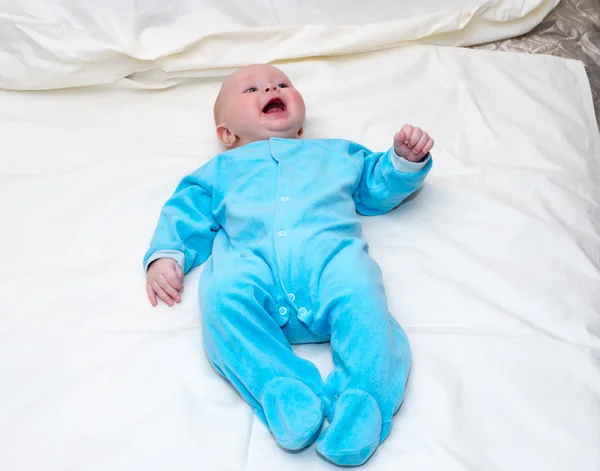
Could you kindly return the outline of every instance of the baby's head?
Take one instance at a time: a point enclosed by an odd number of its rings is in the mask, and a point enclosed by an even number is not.
[[[270,65],[252,65],[238,69],[223,83],[214,107],[214,113],[218,138],[228,148],[235,148],[255,141],[268,139],[272,137],[295,138],[302,134],[305,115],[305,105],[302,97],[282,71]]]

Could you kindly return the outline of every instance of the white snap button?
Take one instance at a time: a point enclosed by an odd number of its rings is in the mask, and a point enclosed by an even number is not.
[[[281,201],[287,201],[290,199],[286,196],[282,197],[281,196]]]
[[[283,231],[281,231],[280,230],[279,235],[283,237],[287,236],[287,232]]]
[[[284,307],[280,307],[279,312],[281,315],[285,315],[287,313],[287,309]]]
[[[307,311],[307,310],[303,307],[298,310],[300,311],[298,311],[300,315],[305,315]]]
[[[295,295],[293,293],[289,293],[288,296],[289,300],[293,302],[295,299]]]

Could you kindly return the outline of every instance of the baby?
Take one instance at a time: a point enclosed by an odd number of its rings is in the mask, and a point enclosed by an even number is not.
[[[163,208],[144,263],[147,270],[147,295],[155,307],[159,298],[170,306],[180,301],[184,273],[206,262],[199,289],[204,345],[213,367],[237,389],[285,450],[300,450],[317,440],[317,452],[335,464],[350,466],[363,464],[389,434],[393,416],[401,405],[411,362],[407,336],[388,311],[380,267],[368,256],[368,246],[362,238],[359,215],[379,215],[391,211],[420,186],[433,164],[429,154],[434,141],[420,129],[406,124],[395,136],[391,150],[375,153],[353,142],[337,139],[301,140],[305,115],[305,101],[283,72],[269,65],[253,65],[239,69],[223,83],[214,110],[218,140],[228,149],[182,180]],[[335,369],[324,382],[314,364],[296,355],[289,344],[330,341]],[[325,417],[330,425],[320,434]]]

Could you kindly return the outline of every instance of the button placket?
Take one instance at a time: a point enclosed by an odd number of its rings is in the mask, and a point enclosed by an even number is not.
[[[282,159],[279,155],[278,162],[278,174],[277,193],[279,193],[279,200],[282,202],[286,202],[290,200],[289,196],[285,192],[287,188],[285,170],[286,166],[285,163],[285,159]],[[279,237],[286,237],[289,233],[285,230],[287,222],[285,215],[286,213],[284,209],[277,212],[276,228],[278,225],[280,229],[278,233]],[[271,140],[273,146],[278,150],[279,146],[283,144],[276,140]]]
[[[274,221],[275,231],[275,255],[278,275],[281,292],[283,299],[279,303],[279,315],[281,321],[287,323],[290,319],[292,313],[296,313],[293,317],[297,318],[297,307],[292,303],[296,298],[295,294],[291,293],[287,293],[286,284],[289,280],[284,280],[285,276],[285,268],[289,261],[289,245],[293,240],[286,240],[287,236],[291,236],[288,232],[293,215],[284,204],[291,200],[287,193],[290,176],[288,173],[288,165],[286,165],[286,156],[287,148],[286,143],[271,140],[271,150],[273,155],[277,154],[277,182],[275,200],[275,217]],[[287,307],[283,307],[284,303]]]

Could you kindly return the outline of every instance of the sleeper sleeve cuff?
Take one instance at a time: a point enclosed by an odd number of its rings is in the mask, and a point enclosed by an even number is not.
[[[158,250],[151,255],[146,262],[145,267],[146,272],[152,262],[158,259],[163,258],[170,258],[176,261],[182,270],[184,270],[185,259],[185,255],[181,252],[176,250]]]
[[[407,173],[416,173],[422,170],[426,166],[432,156],[429,152],[421,162],[411,162],[404,158],[397,155],[392,148],[392,162],[395,169],[400,172]]]

